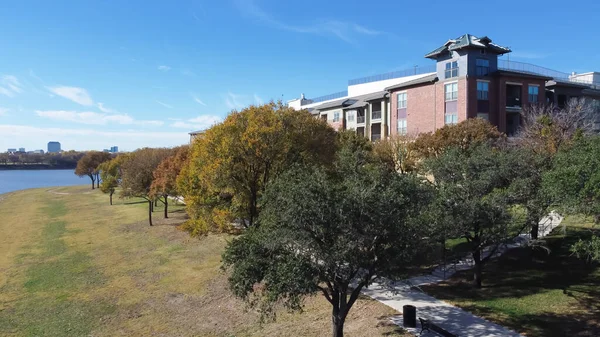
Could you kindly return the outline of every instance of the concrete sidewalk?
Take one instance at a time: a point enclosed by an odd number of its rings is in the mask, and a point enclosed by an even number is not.
[[[472,269],[473,265],[472,259],[467,256],[450,266],[437,268],[429,275],[418,276],[389,285],[373,284],[368,289],[362,290],[364,294],[402,313],[404,305],[414,305],[417,309],[417,316],[432,321],[437,325],[454,334],[463,337],[516,337],[521,335],[504,327],[486,320],[426,294],[419,290],[418,286],[441,282],[449,278],[458,271]],[[540,222],[539,235],[540,239],[548,235],[562,222],[563,218],[553,211]],[[493,256],[499,256],[511,249],[526,245],[530,240],[530,234],[522,234],[509,243],[500,248]],[[417,329],[407,328],[411,333],[418,335],[420,331],[420,325]],[[393,320],[397,325],[403,326],[402,317]],[[434,333],[425,333],[421,336],[438,336]],[[486,250],[482,255],[487,256],[490,252]]]

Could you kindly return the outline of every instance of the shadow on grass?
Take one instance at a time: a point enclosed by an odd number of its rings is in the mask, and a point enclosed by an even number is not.
[[[598,287],[600,280],[600,267],[588,264],[571,255],[568,248],[578,240],[591,237],[597,230],[577,228],[569,228],[567,236],[556,235],[546,238],[549,253],[541,249],[525,248],[514,249],[498,259],[490,262],[485,266],[483,275],[484,287],[478,290],[471,286],[472,271],[465,271],[458,273],[447,282],[423,287],[425,291],[438,298],[453,302],[466,310],[495,321],[531,336],[600,336],[598,325],[600,321],[600,291]]]

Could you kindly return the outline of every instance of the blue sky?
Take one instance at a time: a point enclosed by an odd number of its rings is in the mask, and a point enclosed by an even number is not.
[[[506,0],[499,3],[480,1],[293,1],[248,0],[196,1],[91,1],[22,1],[0,1],[0,152],[16,146],[43,150],[49,140],[59,140],[65,149],[101,149],[116,145],[125,151],[145,146],[173,146],[188,142],[187,131],[204,128],[222,119],[233,109],[277,99],[290,100],[302,94],[313,97],[344,90],[348,79],[431,64],[423,55],[449,40],[468,32],[477,36],[487,35],[499,44],[512,47],[511,59],[535,64],[566,72],[600,71],[597,16],[600,11],[600,1],[583,0],[571,2]]]

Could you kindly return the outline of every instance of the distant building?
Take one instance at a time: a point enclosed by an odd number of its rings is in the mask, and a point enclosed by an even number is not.
[[[27,152],[26,151],[25,148],[21,147],[22,148],[19,148],[18,152],[23,153]]]
[[[36,150],[26,152],[29,154],[44,154],[44,150],[40,149]]]
[[[204,134],[205,132],[205,130],[201,130],[197,131],[194,131],[189,133],[190,137],[190,143],[192,143],[194,139]]]
[[[119,146],[113,146],[110,148],[110,152],[113,153],[117,153],[119,152],[118,147]]]
[[[52,153],[57,153],[61,151],[61,146],[60,142],[52,141],[48,143],[47,152]]]
[[[15,148],[11,148],[7,149],[7,152],[11,154],[16,153],[17,151],[17,149]]]

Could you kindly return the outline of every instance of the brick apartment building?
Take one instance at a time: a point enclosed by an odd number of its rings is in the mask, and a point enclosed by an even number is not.
[[[375,140],[398,134],[413,134],[433,131],[447,124],[454,124],[469,118],[481,117],[488,120],[510,136],[518,131],[523,107],[532,104],[553,103],[562,107],[570,98],[587,97],[600,107],[600,73],[568,74],[525,63],[499,60],[499,56],[510,53],[510,49],[493,43],[489,37],[478,38],[469,34],[450,40],[424,57],[436,61],[434,66],[373,76],[349,81],[348,89],[342,92],[307,100],[303,94],[300,98],[288,102],[288,106],[298,109],[307,109],[317,117],[325,119],[337,130],[344,129],[355,130],[371,140]]]

